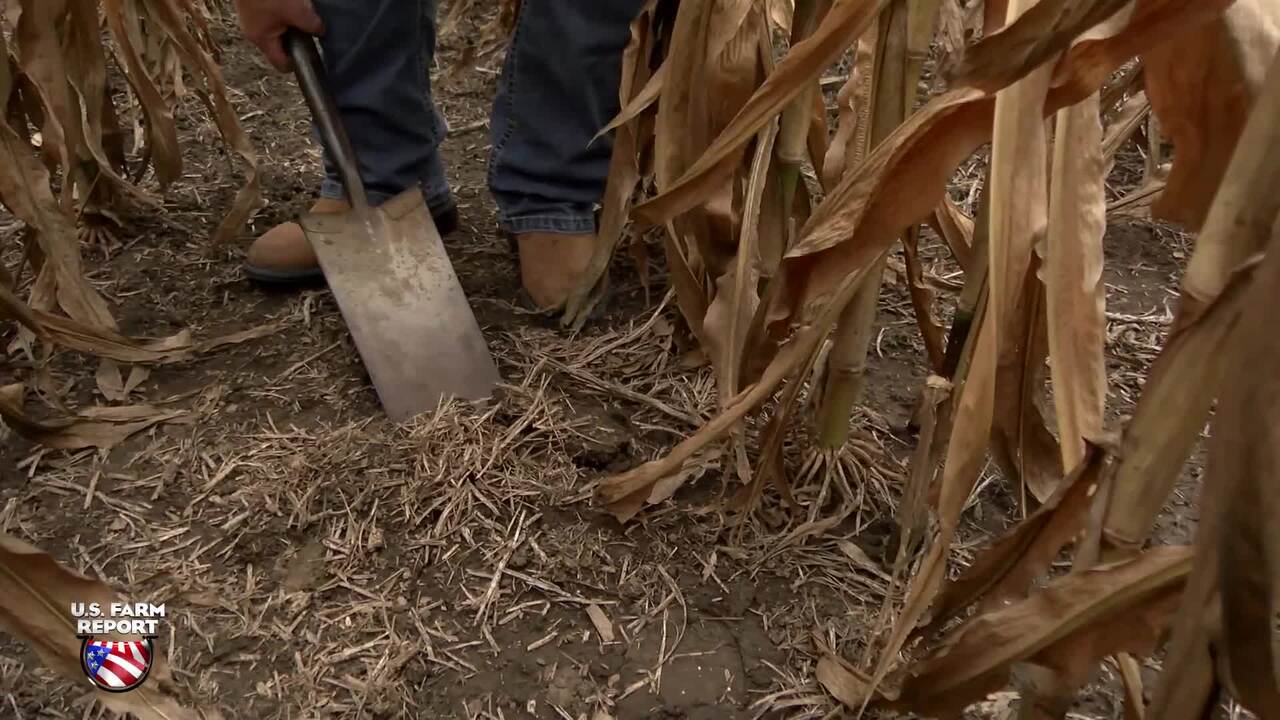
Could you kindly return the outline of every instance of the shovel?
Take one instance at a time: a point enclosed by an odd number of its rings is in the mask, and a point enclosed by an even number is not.
[[[372,209],[358,171],[358,162],[327,86],[323,63],[314,39],[298,30],[288,30],[282,39],[307,103],[317,124],[323,146],[340,174],[353,208],[349,213],[306,215],[300,220],[387,415],[396,423],[435,409],[447,397],[471,400],[489,397],[500,377],[481,330],[453,269],[419,188],[413,187]]]

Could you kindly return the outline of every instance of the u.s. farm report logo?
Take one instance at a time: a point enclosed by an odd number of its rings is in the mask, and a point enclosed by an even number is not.
[[[86,676],[95,687],[103,691],[119,693],[133,690],[141,686],[149,676],[155,655],[155,639],[158,635],[159,623],[166,615],[166,606],[147,603],[110,603],[105,609],[100,603],[72,603],[71,613],[76,619],[77,635],[81,640],[81,664]]]
[[[111,692],[126,692],[140,687],[149,675],[154,648],[150,638],[134,641],[109,641],[90,639],[85,636],[82,640],[82,663],[84,671],[91,682],[99,689]]]

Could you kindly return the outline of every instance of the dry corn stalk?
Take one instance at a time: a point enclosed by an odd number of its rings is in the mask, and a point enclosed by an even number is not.
[[[115,329],[107,303],[84,281],[76,218],[93,226],[116,221],[118,211],[131,204],[156,209],[159,199],[134,181],[151,168],[161,188],[181,176],[181,161],[172,108],[192,90],[205,105],[228,146],[244,161],[246,177],[213,240],[225,241],[242,227],[259,198],[256,156],[232,108],[217,65],[206,22],[209,10],[198,0],[11,0],[0,34],[0,112],[0,149],[7,161],[0,163],[0,203],[26,224],[32,275],[29,306],[37,311],[62,313],[92,331]],[[13,304],[17,287],[10,286],[5,309],[8,317],[24,313]],[[128,89],[110,86],[110,77],[122,77]],[[61,189],[55,195],[55,176]]]
[[[34,360],[33,341],[125,362],[164,362],[201,349],[185,332],[164,340],[142,340],[120,336],[108,304],[86,280],[80,242],[108,238],[128,209],[160,210],[158,194],[138,182],[150,169],[161,191],[183,173],[174,112],[184,98],[194,94],[205,107],[229,149],[243,161],[245,178],[212,239],[223,243],[240,230],[260,198],[256,155],[239,121],[222,80],[208,24],[211,14],[203,0],[11,0],[0,22],[0,203],[26,225],[21,237],[28,274],[0,276],[0,318],[18,321],[18,345]],[[93,445],[105,447],[148,423],[172,419],[159,411],[113,418],[93,416],[99,411],[128,411],[132,408],[89,409],[90,417],[37,421],[23,415],[21,388],[7,395],[4,420],[23,434],[55,447]]]
[[[738,431],[757,408],[776,400],[759,452],[750,497],[759,499],[770,476],[787,500],[776,466],[800,395],[832,329],[853,322],[840,314],[860,287],[875,285],[877,262],[906,229],[927,221],[942,230],[968,275],[961,315],[939,366],[953,383],[950,397],[933,392],[929,427],[947,436],[914,456],[930,466],[945,454],[941,473],[914,468],[912,497],[931,497],[935,528],[877,664],[868,671],[831,656],[818,669],[825,688],[854,708],[866,702],[954,715],[981,691],[1021,677],[1046,706],[1059,707],[1108,653],[1149,651],[1194,571],[1185,548],[1133,552],[1143,542],[1217,390],[1221,370],[1206,372],[1200,353],[1233,337],[1251,275],[1230,274],[1263,244],[1277,213],[1275,194],[1276,145],[1265,140],[1280,112],[1270,111],[1262,80],[1280,39],[1274,4],[1257,1],[1061,0],[987,2],[984,11],[985,38],[959,56],[950,89],[933,97],[894,132],[876,132],[856,69],[838,99],[841,121],[829,150],[815,164],[826,190],[814,204],[785,204],[800,230],[749,211],[751,192],[732,199],[730,218],[759,226],[733,235],[739,243],[709,242],[706,209],[723,203],[725,183],[758,189],[760,145],[775,122],[790,130],[809,90],[825,69],[893,3],[838,0],[808,38],[795,44],[715,133],[688,98],[664,84],[631,100],[657,109],[656,144],[680,147],[678,162],[658,162],[656,193],[635,206],[636,221],[668,230],[668,260],[692,334],[707,344],[707,310],[744,286],[715,282],[714,267],[766,267],[739,373],[721,373],[723,412],[665,456],[602,482],[599,497],[623,520],[632,518],[655,484]],[[1175,149],[1167,194],[1157,213],[1178,202],[1191,226],[1206,226],[1188,272],[1178,326],[1156,366],[1119,452],[1097,441],[1104,417],[1102,243],[1106,223],[1103,189],[1111,158],[1147,116],[1146,93],[1155,116],[1187,122],[1168,130]],[[987,454],[994,453],[1037,510],[976,565],[966,586],[944,584],[951,539]],[[986,227],[974,240],[946,203],[945,188],[956,166],[994,138]],[[936,620],[975,605],[979,612],[946,647],[925,647],[937,662],[898,666],[898,653],[933,610]],[[1179,37],[1194,37],[1210,76],[1182,94],[1170,89],[1196,68],[1173,64]],[[1046,352],[1053,372],[1055,418],[1062,444],[1052,443],[1036,404]],[[683,1],[678,10],[711,37],[721,33],[714,14],[735,3]],[[1195,123],[1197,105],[1216,101],[1221,90],[1238,106],[1234,118],[1211,127]],[[1033,592],[1061,550],[1076,542],[1076,573]],[[992,635],[1014,618],[1036,643],[992,642]],[[756,254],[778,233],[787,249],[776,268]],[[1082,612],[1055,619],[1047,608],[1078,602]],[[616,124],[648,132],[632,107]],[[947,4],[949,33],[964,25],[959,10]],[[1246,701],[1267,709],[1270,697],[1255,686]],[[878,141],[857,158],[859,132]],[[1186,403],[1169,394],[1197,383],[1202,378]],[[921,525],[919,510],[902,516],[912,532]],[[1049,674],[1028,671],[1028,661],[1053,668]],[[1101,119],[1121,107],[1106,135]],[[693,41],[677,27],[671,45]],[[674,46],[667,63],[691,51]],[[1000,610],[1001,598],[1024,599]],[[795,4],[802,26],[807,3]],[[1212,172],[1196,175],[1198,160]]]

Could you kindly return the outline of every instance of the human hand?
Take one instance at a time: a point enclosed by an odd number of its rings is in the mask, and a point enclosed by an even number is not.
[[[288,70],[292,64],[283,46],[282,37],[287,29],[296,28],[311,35],[322,35],[324,31],[323,23],[315,11],[310,0],[235,0],[242,31],[246,38],[261,50],[273,66],[282,71]]]

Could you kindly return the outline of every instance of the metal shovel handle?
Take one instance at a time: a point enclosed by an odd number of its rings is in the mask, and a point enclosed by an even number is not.
[[[357,207],[368,207],[367,197],[359,172],[357,157],[342,123],[336,103],[329,89],[323,61],[314,38],[294,28],[290,28],[283,34],[282,43],[293,64],[294,72],[318,129],[323,146],[339,173],[352,204]]]

